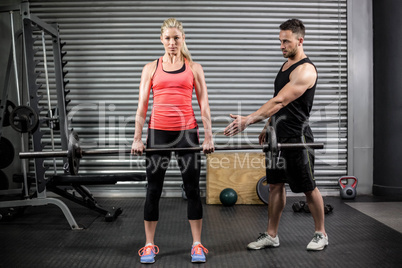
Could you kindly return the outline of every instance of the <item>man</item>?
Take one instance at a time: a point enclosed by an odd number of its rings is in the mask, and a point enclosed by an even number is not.
[[[230,115],[234,120],[224,131],[225,135],[232,136],[242,131],[250,125],[269,118],[268,122],[259,136],[259,140],[261,144],[265,141],[265,136],[267,125],[272,125],[276,131],[278,142],[287,143],[313,142],[313,134],[307,123],[312,106],[318,76],[316,68],[306,55],[303,48],[305,28],[302,22],[297,19],[291,19],[281,24],[279,38],[283,55],[287,60],[282,66],[275,80],[275,90],[274,97],[267,102],[255,112],[247,116]],[[310,150],[288,150],[279,152],[281,165],[273,166],[272,169],[267,169],[267,179],[270,191],[268,203],[268,222],[267,231],[259,236],[257,240],[247,245],[248,249],[261,249],[267,247],[279,247],[278,229],[281,216],[286,203],[285,183],[288,183],[292,191],[298,193],[303,192],[314,220],[315,228],[314,237],[307,246],[307,250],[323,250],[328,244],[328,237],[325,231],[324,220],[324,205],[322,197],[316,185],[313,174],[314,156]]]

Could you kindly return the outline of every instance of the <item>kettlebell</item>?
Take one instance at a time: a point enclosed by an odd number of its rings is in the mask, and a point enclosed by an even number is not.
[[[358,182],[356,177],[352,176],[344,176],[339,179],[340,193],[341,198],[344,199],[354,199],[356,196],[356,190],[357,182]],[[355,181],[351,184],[353,185],[346,185],[341,182],[344,180],[348,181],[350,179]]]

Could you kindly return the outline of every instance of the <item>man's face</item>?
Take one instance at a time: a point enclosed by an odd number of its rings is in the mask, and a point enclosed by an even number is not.
[[[281,48],[283,55],[284,58],[291,58],[295,57],[299,48],[299,45],[303,42],[303,38],[302,37],[298,38],[296,34],[292,33],[292,31],[290,30],[281,30],[279,35],[279,39],[281,43]]]

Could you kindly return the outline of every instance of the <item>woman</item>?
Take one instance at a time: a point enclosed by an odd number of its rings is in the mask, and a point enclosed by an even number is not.
[[[135,133],[131,151],[134,155],[142,155],[145,147],[141,139],[148,106],[151,88],[153,93],[153,107],[148,127],[147,148],[190,147],[199,145],[198,128],[192,105],[192,93],[194,88],[200,108],[205,135],[202,147],[204,153],[212,153],[214,149],[211,126],[211,119],[204,73],[201,65],[192,61],[191,57],[185,42],[185,36],[181,22],[171,17],[162,24],[160,38],[165,50],[165,54],[157,60],[147,64],[143,68],[140,85],[139,98],[135,124]],[[165,173],[171,156],[170,152],[146,153],[146,168],[148,184],[144,210],[144,221],[146,237],[145,247],[140,249],[141,263],[153,263],[155,255],[159,252],[159,248],[154,244],[154,238],[159,216],[159,200],[161,195]],[[209,252],[201,243],[202,217],[202,206],[199,187],[200,164],[200,154],[195,152],[177,152],[176,155],[182,175],[183,183],[188,202],[187,214],[191,229],[193,240],[191,252],[192,262],[206,262],[205,253]]]

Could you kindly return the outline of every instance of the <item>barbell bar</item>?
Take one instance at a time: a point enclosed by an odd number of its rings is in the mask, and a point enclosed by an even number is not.
[[[109,155],[122,154],[126,154],[131,153],[131,149],[97,149],[85,150],[77,149],[76,152],[76,156],[80,158],[84,156]],[[53,151],[31,152],[20,152],[18,156],[22,159],[33,158],[41,158],[64,157],[68,157],[69,150],[65,150],[63,151]],[[194,152],[201,151],[204,149],[201,147],[188,147],[186,148],[148,148],[144,149],[144,153],[157,152],[179,152],[183,151]],[[215,147],[215,150],[243,150],[262,149],[264,146],[256,145],[243,145],[239,146],[225,146]]]
[[[127,154],[131,153],[131,149],[99,149],[85,150],[77,149],[76,154],[80,159],[84,156],[109,155],[123,154]],[[52,151],[30,152],[20,152],[19,155],[20,159],[37,158],[67,157],[69,152],[67,149],[63,151]],[[304,149],[308,148],[315,149],[323,149],[324,145],[321,143],[291,143],[287,144],[278,144],[278,150],[285,149]],[[144,149],[144,153],[155,152],[179,152],[183,151],[194,152],[202,151],[204,149],[201,147],[188,147],[186,148],[148,148]],[[216,146],[214,151],[225,150],[245,150],[262,149],[264,152],[268,150],[265,149],[266,145],[244,145],[236,146]]]
[[[74,131],[72,131],[69,136],[68,146],[68,150],[60,151],[21,152],[19,154],[20,159],[35,158],[45,158],[68,157],[69,169],[70,174],[74,175],[78,175],[79,161],[85,156],[92,156],[116,154],[127,154],[131,153],[131,149],[94,149],[84,150],[80,147],[78,134]],[[269,126],[267,129],[266,143],[263,145],[240,145],[218,146],[215,147],[215,151],[244,150],[262,149],[266,154],[271,153],[268,157],[275,157],[278,151],[282,150],[301,149],[324,149],[324,143],[277,143],[276,135],[273,127]],[[185,148],[148,148],[144,149],[144,153],[161,152],[198,152],[204,149],[201,147],[189,147]]]

